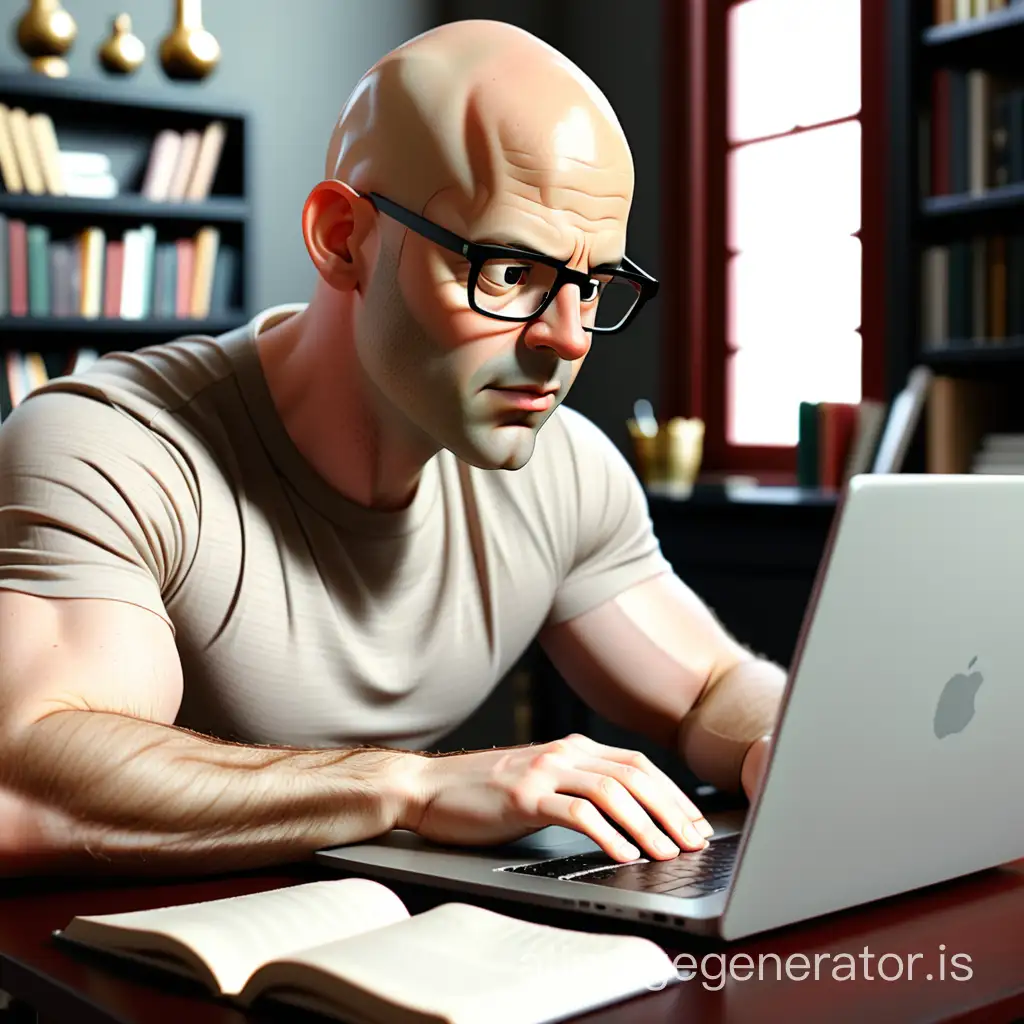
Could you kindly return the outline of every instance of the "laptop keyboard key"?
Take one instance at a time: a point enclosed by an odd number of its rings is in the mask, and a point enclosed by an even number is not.
[[[624,864],[599,851],[498,869],[509,872],[602,886],[615,889],[666,894],[684,898],[704,896],[727,888],[733,870],[740,836],[735,835],[712,841],[703,851],[685,851],[669,861],[651,861],[644,859]]]

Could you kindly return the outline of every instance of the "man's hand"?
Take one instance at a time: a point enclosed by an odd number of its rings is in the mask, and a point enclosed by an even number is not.
[[[713,830],[696,807],[671,780],[641,753],[600,744],[578,734],[545,744],[425,758],[416,762],[416,799],[404,826],[431,840],[445,843],[490,845],[514,840],[553,823],[585,833],[613,858],[626,862],[644,856],[660,859],[672,858],[682,849],[702,849]],[[638,843],[640,850],[623,839],[609,821]]]
[[[755,741],[748,749],[743,761],[741,772],[741,781],[743,789],[748,799],[752,802],[760,787],[767,764],[772,735],[766,735]]]

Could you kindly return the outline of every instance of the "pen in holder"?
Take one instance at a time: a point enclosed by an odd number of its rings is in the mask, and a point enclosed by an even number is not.
[[[701,419],[676,417],[661,425],[649,415],[626,421],[633,444],[638,475],[648,490],[687,494],[697,479],[702,460],[705,425]]]

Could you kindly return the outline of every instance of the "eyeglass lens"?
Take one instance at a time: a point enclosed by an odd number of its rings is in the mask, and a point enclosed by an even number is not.
[[[480,309],[499,316],[527,320],[540,310],[556,281],[557,269],[546,264],[524,260],[499,259],[486,260],[481,266],[475,285],[474,300]],[[624,321],[638,301],[640,289],[634,282],[614,274],[594,274],[589,285],[579,289],[581,320],[583,326],[610,329],[617,327]]]

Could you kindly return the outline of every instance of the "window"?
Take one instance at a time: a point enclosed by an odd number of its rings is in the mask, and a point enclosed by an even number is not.
[[[678,230],[667,238],[664,278],[679,283],[668,295],[664,405],[669,415],[701,416],[706,422],[704,469],[793,474],[800,400],[858,402],[864,397],[884,398],[884,193],[885,169],[884,36],[886,0],[665,0],[666,215]]]
[[[797,441],[799,401],[861,401],[861,228],[860,0],[744,0],[729,9],[727,24],[728,82],[726,344],[726,438],[729,445],[793,446]]]

